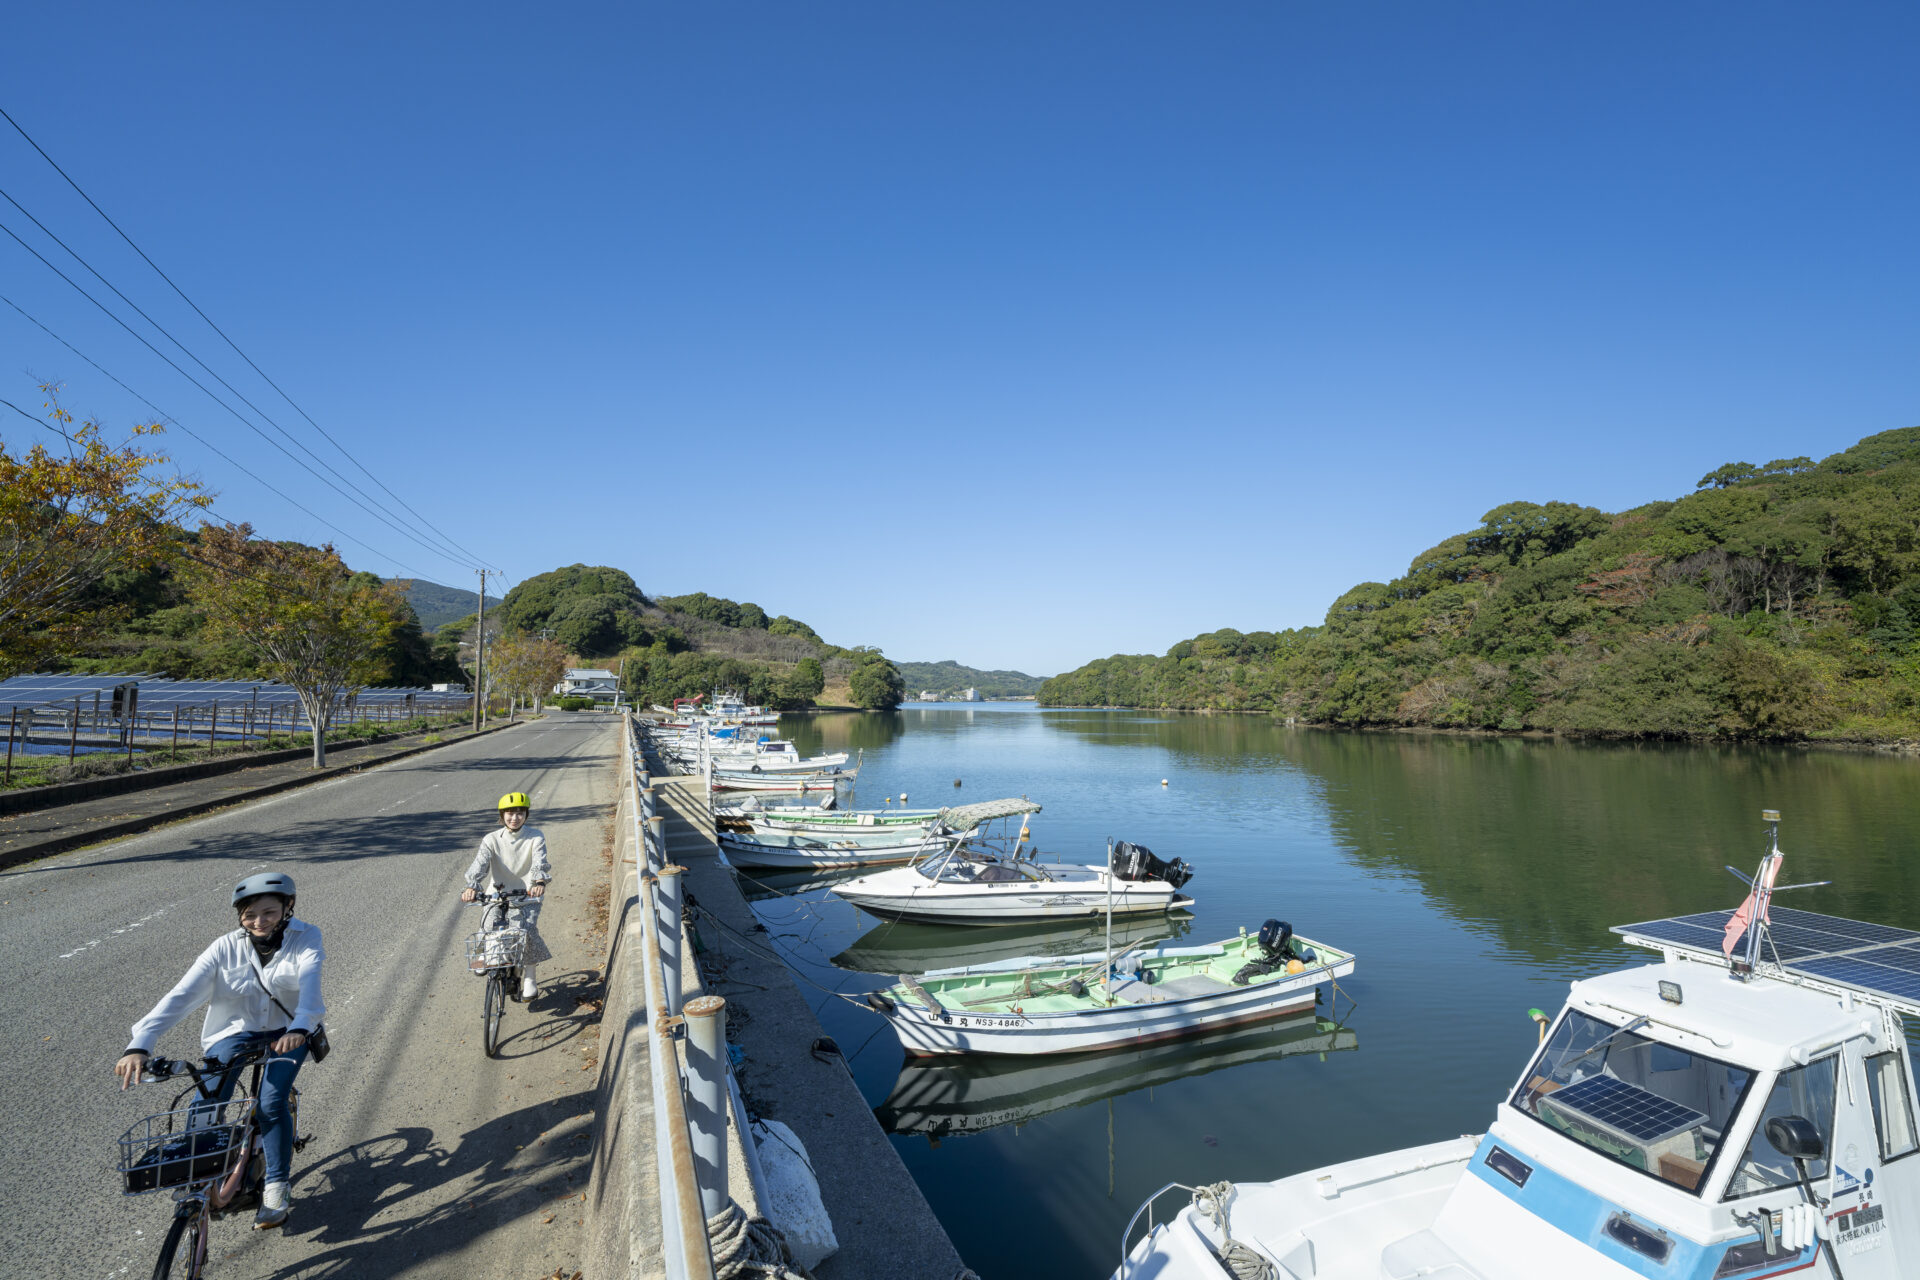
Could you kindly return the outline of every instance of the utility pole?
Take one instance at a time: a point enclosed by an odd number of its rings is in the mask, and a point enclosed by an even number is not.
[[[481,728],[483,717],[485,638],[484,620],[485,616],[486,583],[488,569],[477,569],[480,580],[477,613],[476,659],[474,678],[474,720],[473,727],[476,732]]]

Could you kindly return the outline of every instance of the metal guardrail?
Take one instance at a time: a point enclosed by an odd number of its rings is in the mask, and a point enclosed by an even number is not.
[[[651,778],[632,716],[625,726],[639,905],[643,929],[644,1001],[649,1014],[648,1031],[664,1262],[668,1280],[712,1280],[714,1271],[706,1219],[726,1206],[725,1102],[726,1060],[723,1000],[706,996],[681,1009],[680,868],[667,864],[663,818],[657,813]],[[678,1044],[691,1024],[700,1043],[688,1045],[688,1078],[683,1077]]]

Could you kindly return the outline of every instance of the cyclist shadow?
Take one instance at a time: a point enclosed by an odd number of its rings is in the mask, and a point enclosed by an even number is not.
[[[513,1030],[512,1004],[504,1023],[510,1030],[498,1045],[496,1057],[503,1060],[527,1058],[563,1045],[578,1037],[586,1027],[598,1019],[597,1005],[591,1007],[588,1002],[599,998],[601,987],[598,973],[580,969],[541,983],[540,992],[531,1003],[516,1007],[545,1017],[534,1026]]]
[[[302,1242],[306,1256],[266,1274],[268,1280],[316,1280],[321,1277],[388,1278],[418,1267],[422,1259],[457,1253],[475,1244],[476,1229],[504,1227],[512,1218],[565,1211],[583,1219],[590,1168],[593,1093],[585,1091],[514,1111],[473,1128],[448,1147],[437,1144],[432,1128],[409,1126],[346,1147],[295,1173],[295,1212],[284,1233]]]

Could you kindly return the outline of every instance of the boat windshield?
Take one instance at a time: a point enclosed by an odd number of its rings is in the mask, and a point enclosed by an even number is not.
[[[1650,1039],[1638,1031],[1610,1024],[1578,1011],[1569,1011],[1540,1053],[1510,1103],[1521,1112],[1609,1158],[1696,1194],[1702,1190],[1731,1118],[1736,1115],[1754,1074],[1749,1070]]]

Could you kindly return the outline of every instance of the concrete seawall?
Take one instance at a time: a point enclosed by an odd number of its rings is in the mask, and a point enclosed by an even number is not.
[[[772,952],[728,869],[719,860],[700,778],[657,778],[654,785],[668,859],[684,868],[693,924],[686,936],[683,992],[718,995],[727,1001],[729,1040],[745,1054],[735,1074],[748,1113],[787,1124],[803,1144],[840,1246],[838,1252],[814,1269],[820,1280],[954,1280],[969,1273],[837,1054],[814,1047],[824,1034],[791,972]],[[637,871],[646,859],[632,844],[631,800],[623,799],[610,878],[607,978],[597,1109],[594,1173],[588,1201],[594,1214],[585,1271],[594,1280],[664,1276],[649,1067],[648,1011],[644,1009]],[[729,1187],[735,1199],[753,1213],[754,1192],[740,1138],[741,1120],[737,1113],[728,1133]]]

